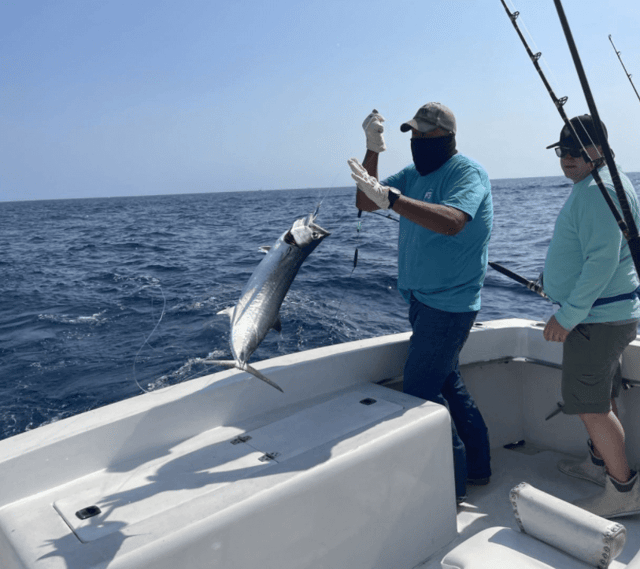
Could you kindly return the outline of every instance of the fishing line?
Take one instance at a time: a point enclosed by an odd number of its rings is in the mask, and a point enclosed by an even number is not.
[[[148,344],[153,350],[154,348],[148,342],[153,335],[156,331],[160,324],[164,316],[166,309],[166,298],[163,291],[162,286],[158,283],[154,283],[152,286],[159,288],[163,299],[163,306],[160,317],[151,332],[146,338],[136,354],[133,365],[133,377],[136,384],[143,392],[148,393],[152,392],[154,390],[147,390],[139,383],[137,378],[135,369],[138,358],[144,346]],[[148,287],[147,284],[143,289]]]
[[[372,212],[367,212],[369,213],[378,215],[378,216],[398,222],[400,221],[398,217],[393,216],[389,214],[385,214],[381,212],[375,211],[370,211]]]
[[[623,188],[619,173],[610,147],[583,67],[562,4],[559,0],[554,1],[558,14],[580,81],[596,130],[596,136],[601,144],[604,156],[623,215],[627,228],[626,232],[620,227],[627,241],[637,275],[640,275],[640,238],[635,220],[631,211],[626,193]],[[592,174],[602,192],[608,193],[595,169]],[[615,208],[611,208],[615,217],[616,213]]]
[[[516,8],[513,2],[509,2],[514,14],[518,14],[515,16],[520,18],[521,26],[523,28],[535,51],[538,55],[541,62],[542,61],[547,72],[551,77],[553,84],[557,86],[560,84],[552,68],[538,47],[533,36],[527,27],[520,13],[516,11]]]
[[[632,86],[637,97],[640,102],[640,95],[637,90],[632,80],[632,75],[628,73],[628,72],[622,60],[621,55],[620,57],[621,52],[617,50],[614,44],[612,38],[611,33],[608,37],[617,56],[628,79]]]
[[[352,269],[350,275],[351,276],[357,267],[362,229],[363,225],[363,217],[362,219],[363,210],[358,210],[356,226],[356,245],[352,262]],[[399,219],[390,214],[377,211],[373,211],[371,212],[366,212],[394,221],[399,222]],[[348,217],[335,226],[332,230],[332,234],[346,225],[353,223]],[[318,205],[316,211],[318,210],[331,190],[336,188],[327,188]]]
[[[356,246],[354,256],[352,261],[353,265],[349,278],[351,278],[357,265],[360,236],[362,226],[361,222],[362,210],[358,210],[356,229]],[[337,307],[333,316],[330,320],[333,322],[327,334],[330,339],[337,322],[337,317],[340,311],[342,303],[346,295],[346,290],[341,296]],[[348,216],[332,229],[332,234],[336,232],[343,227],[353,222]],[[328,187],[325,192],[320,201],[318,208],[320,207],[331,190],[336,188]],[[335,183],[338,175],[333,177],[333,183]]]
[[[353,259],[353,265],[350,277],[355,270],[357,265],[359,252],[359,248],[360,236],[362,229],[362,216],[363,210],[358,210],[357,218],[358,218],[356,233],[356,246]],[[368,212],[366,213],[374,214],[379,216],[399,223],[400,219],[389,214],[385,214],[381,212],[375,211]]]
[[[619,176],[607,138],[605,134],[574,41],[560,0],[554,1],[561,23],[581,84],[594,123],[598,145],[602,147],[605,161],[608,167],[624,218],[619,213],[597,170],[597,163],[591,174],[614,217],[620,229],[628,243],[636,271],[640,276],[640,237]],[[566,126],[569,130],[574,140],[580,143],[585,161],[591,161],[586,149],[573,124],[569,120],[563,108],[568,98],[558,99],[552,89],[538,62],[541,56],[540,52],[533,54],[517,22],[519,12],[511,12],[504,0],[500,0],[503,6],[549,94]]]
[[[356,230],[356,245],[353,258],[351,271],[348,278],[352,278],[358,263],[360,243],[360,238],[362,230],[362,218],[363,210],[358,210]],[[337,322],[337,316],[340,312],[341,306],[346,295],[346,291],[341,297],[333,317],[332,319],[333,323],[328,332],[328,336],[330,337],[335,327],[335,323]],[[399,222],[399,219],[389,214],[385,214],[377,211],[371,211],[373,212],[368,212],[393,221]]]

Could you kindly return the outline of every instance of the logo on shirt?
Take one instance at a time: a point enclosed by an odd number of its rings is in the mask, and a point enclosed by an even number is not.
[[[433,192],[431,191],[427,191],[424,196],[424,201],[427,201],[431,199]]]

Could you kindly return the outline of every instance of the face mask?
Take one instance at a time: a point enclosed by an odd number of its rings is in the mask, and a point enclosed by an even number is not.
[[[431,138],[411,138],[411,149],[414,163],[417,170],[422,177],[438,169],[450,158],[457,153],[456,147],[455,135],[448,135],[450,136]]]

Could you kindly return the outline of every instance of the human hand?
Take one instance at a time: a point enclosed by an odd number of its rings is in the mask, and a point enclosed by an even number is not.
[[[369,175],[366,170],[356,158],[350,158],[348,163],[352,171],[352,177],[356,182],[358,189],[364,192],[364,194],[380,208],[384,209],[388,209],[390,204],[389,199],[389,187],[382,186],[375,177]]]
[[[560,325],[554,316],[552,316],[547,323],[543,332],[543,336],[545,340],[549,341],[560,342],[564,342],[570,332]]]
[[[375,108],[366,118],[362,125],[366,135],[367,149],[377,153],[385,151],[386,147],[383,136],[384,128],[382,124],[385,120],[378,112]]]

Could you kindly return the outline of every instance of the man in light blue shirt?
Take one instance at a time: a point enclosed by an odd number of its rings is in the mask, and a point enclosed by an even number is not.
[[[398,276],[398,288],[410,307],[409,316],[413,331],[404,372],[404,392],[448,406],[452,419],[453,453],[458,503],[465,498],[467,484],[486,484],[491,476],[488,431],[481,415],[465,386],[459,371],[458,357],[480,308],[480,294],[487,268],[487,249],[492,226],[493,212],[489,178],[481,166],[455,149],[456,120],[451,110],[439,103],[429,103],[420,108],[413,119],[401,125],[402,132],[412,131],[411,148],[414,163],[380,183],[377,179],[378,154],[386,148],[382,136],[384,119],[375,111],[366,118],[363,126],[367,135],[367,152],[362,166],[355,158],[349,161],[357,185],[356,204],[360,210],[392,209],[400,215]]]
[[[624,430],[617,416],[615,397],[619,390],[619,358],[628,344],[636,338],[638,321],[640,317],[640,301],[636,293],[639,282],[628,245],[593,176],[593,171],[597,171],[615,207],[620,207],[609,170],[605,167],[592,116],[583,115],[570,120],[580,140],[576,140],[567,125],[562,129],[560,141],[548,147],[555,147],[564,175],[575,183],[571,193],[558,216],[546,259],[544,273],[544,291],[560,308],[547,324],[544,331],[545,340],[563,342],[563,372],[562,377],[563,413],[580,416],[590,437],[590,454],[585,461],[562,460],[558,465],[559,469],[569,475],[590,480],[606,488],[604,492],[575,504],[604,517],[614,517],[640,513],[640,481],[637,473],[630,470],[625,453]],[[638,199],[629,178],[620,172],[620,178],[636,224],[640,223]]]

